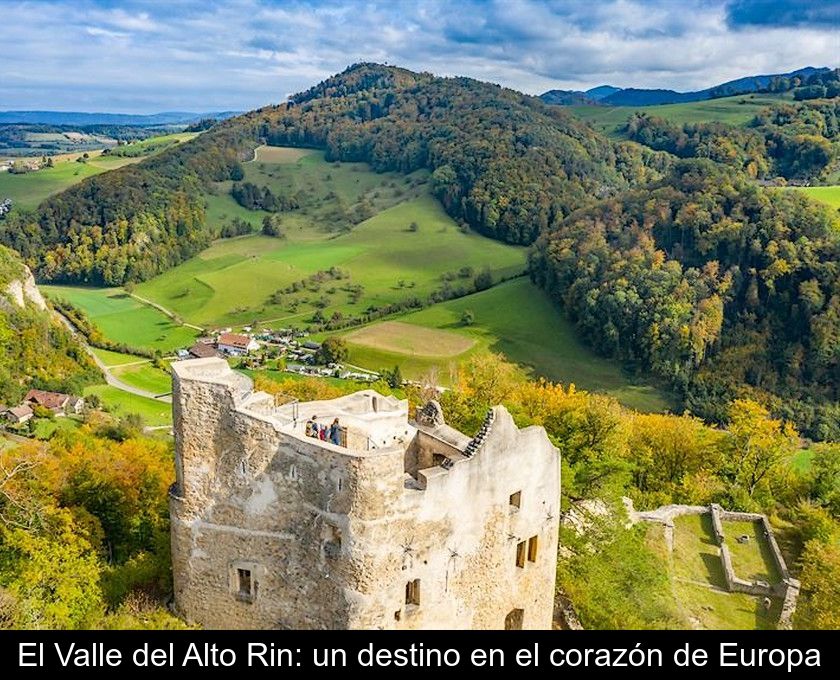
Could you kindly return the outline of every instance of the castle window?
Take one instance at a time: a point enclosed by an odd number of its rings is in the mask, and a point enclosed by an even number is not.
[[[528,562],[536,562],[537,558],[538,542],[538,536],[534,536],[529,539],[528,544]]]
[[[524,609],[518,608],[510,611],[505,618],[504,629],[507,630],[520,630],[523,628],[524,614]]]
[[[406,604],[420,606],[420,579],[415,579],[406,583]]]
[[[510,495],[509,500],[509,504],[513,507],[519,509],[521,506],[521,491],[518,491]]]
[[[517,544],[516,553],[516,566],[520,568],[524,568],[525,566],[527,549],[526,548],[526,542],[522,541]]]
[[[254,599],[252,574],[251,570],[242,568],[237,568],[237,580],[238,585],[237,590],[237,595],[239,599],[250,602]]]

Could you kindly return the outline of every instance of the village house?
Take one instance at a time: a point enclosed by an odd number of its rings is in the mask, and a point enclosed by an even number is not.
[[[84,407],[84,399],[66,394],[35,389],[31,389],[26,395],[24,399],[24,404],[31,406],[39,406],[47,409],[58,415],[73,414],[77,414],[81,413]]]
[[[14,424],[22,424],[30,420],[34,416],[32,409],[26,404],[6,409],[1,411],[0,415],[7,421]]]
[[[197,342],[191,347],[190,347],[185,358],[210,358],[219,356],[219,353],[213,345],[202,342]]]
[[[241,356],[246,355],[260,347],[259,343],[251,337],[246,335],[227,332],[222,334],[218,337],[216,346],[219,352],[232,356]]]

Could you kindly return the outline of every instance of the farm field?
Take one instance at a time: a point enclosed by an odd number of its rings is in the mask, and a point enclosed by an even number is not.
[[[108,367],[113,367],[142,362],[148,362],[147,358],[130,354],[126,354],[98,348],[91,348],[95,355]]]
[[[762,598],[741,593],[730,593],[725,590],[725,583],[717,545],[714,541],[710,515],[684,515],[675,519],[673,554],[669,555],[674,596],[687,621],[693,628],[710,629],[773,629],[778,618],[780,603],[776,600],[770,611],[766,612],[763,607]],[[739,574],[739,565],[732,556],[735,570]],[[657,526],[651,531],[662,532],[661,527]],[[727,526],[727,536],[731,533]]]
[[[615,139],[624,138],[622,128],[631,115],[637,111],[666,119],[677,124],[710,122],[717,121],[737,125],[746,125],[762,109],[790,97],[785,95],[749,94],[696,102],[635,107],[631,106],[609,107],[605,106],[577,105],[565,107],[577,116],[591,124],[594,128]]]
[[[245,164],[245,181],[268,187],[275,193],[300,195],[301,210],[279,214],[285,239],[255,235],[219,241],[187,262],[137,287],[138,294],[166,307],[192,323],[205,326],[259,323],[308,325],[317,308],[328,319],[334,314],[359,315],[370,305],[392,304],[413,297],[425,297],[443,286],[442,275],[469,266],[475,273],[487,265],[497,279],[521,273],[525,267],[525,250],[460,230],[430,194],[426,175],[420,172],[407,177],[388,173],[376,174],[363,163],[326,163],[321,152],[260,147],[256,158],[282,158],[280,162],[253,161]],[[256,228],[267,213],[245,210],[224,193],[230,183],[220,183],[217,194],[207,197],[209,219],[217,225],[242,214]],[[341,279],[327,276],[320,282],[309,281],[298,290],[283,292],[286,288],[333,267],[341,269]],[[349,230],[335,230],[335,225],[362,208],[372,215]],[[468,277],[451,285],[471,284]],[[362,287],[354,299],[351,288]]]
[[[582,389],[610,394],[627,406],[643,411],[663,411],[669,407],[668,396],[650,385],[633,383],[617,364],[597,356],[577,339],[572,327],[543,292],[524,277],[498,285],[489,290],[446,302],[400,317],[398,325],[387,321],[343,334],[350,348],[350,363],[375,370],[400,364],[404,377],[416,378],[436,366],[441,383],[448,383],[451,365],[482,349],[501,353],[521,365],[528,374],[567,384],[572,383]],[[441,334],[435,342],[422,347],[423,354],[418,354],[416,338],[434,328]],[[455,337],[470,339],[472,344],[460,353],[451,353],[458,348]],[[468,327],[461,324],[461,316],[466,309],[474,313],[474,323]],[[386,326],[384,334],[377,329]],[[381,335],[388,337],[384,344]]]
[[[168,425],[172,422],[171,405],[165,402],[135,395],[107,385],[94,385],[85,389],[85,396],[92,394],[98,395],[102,402],[114,415],[121,416],[136,414],[141,416],[145,425],[150,426]]]
[[[112,373],[115,377],[131,386],[150,392],[157,396],[167,394],[173,391],[170,372],[154,367],[150,362],[142,364],[130,365],[113,368]]]
[[[34,209],[45,199],[89,177],[105,171],[103,167],[98,167],[90,163],[80,163],[69,161],[55,161],[54,167],[23,174],[0,173],[0,200],[7,198],[12,200],[15,208]]]
[[[840,185],[828,186],[800,187],[795,188],[796,191],[800,191],[808,196],[840,211]]]
[[[88,151],[89,158],[85,163],[75,162],[82,154],[81,152],[52,156],[54,167],[22,174],[0,173],[0,201],[9,197],[17,208],[34,209],[45,199],[89,177],[130,164],[138,162],[149,156],[195,136],[193,132],[151,138],[130,144],[119,148],[122,155],[102,155],[102,150]],[[136,155],[132,154],[132,149],[136,149]]]
[[[178,325],[158,310],[136,300],[119,288],[94,288],[41,285],[42,292],[53,299],[63,298],[84,311],[106,337],[118,343],[124,343],[131,346],[167,352],[191,345],[198,332],[187,327]]]

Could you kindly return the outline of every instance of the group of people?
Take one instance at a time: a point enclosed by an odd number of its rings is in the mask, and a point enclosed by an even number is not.
[[[321,424],[317,421],[317,416],[313,416],[306,422],[305,431],[306,436],[324,441],[328,441],[336,445],[340,445],[340,429],[339,419],[335,418],[331,425]]]

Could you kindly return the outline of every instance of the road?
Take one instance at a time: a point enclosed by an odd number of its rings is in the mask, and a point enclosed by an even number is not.
[[[172,402],[171,395],[157,395],[151,392],[137,388],[122,381],[111,373],[111,369],[101,360],[87,343],[83,341],[83,346],[103,373],[107,384],[118,389],[135,395],[168,403]],[[81,336],[76,336],[83,340]]]
[[[73,325],[63,314],[55,310],[55,312],[72,334],[91,357],[103,374],[107,384],[118,389],[135,395],[168,403],[172,402],[171,395],[157,395],[153,393],[130,385],[120,380],[112,373],[110,368],[97,356],[92,347],[88,344],[87,340]]]

